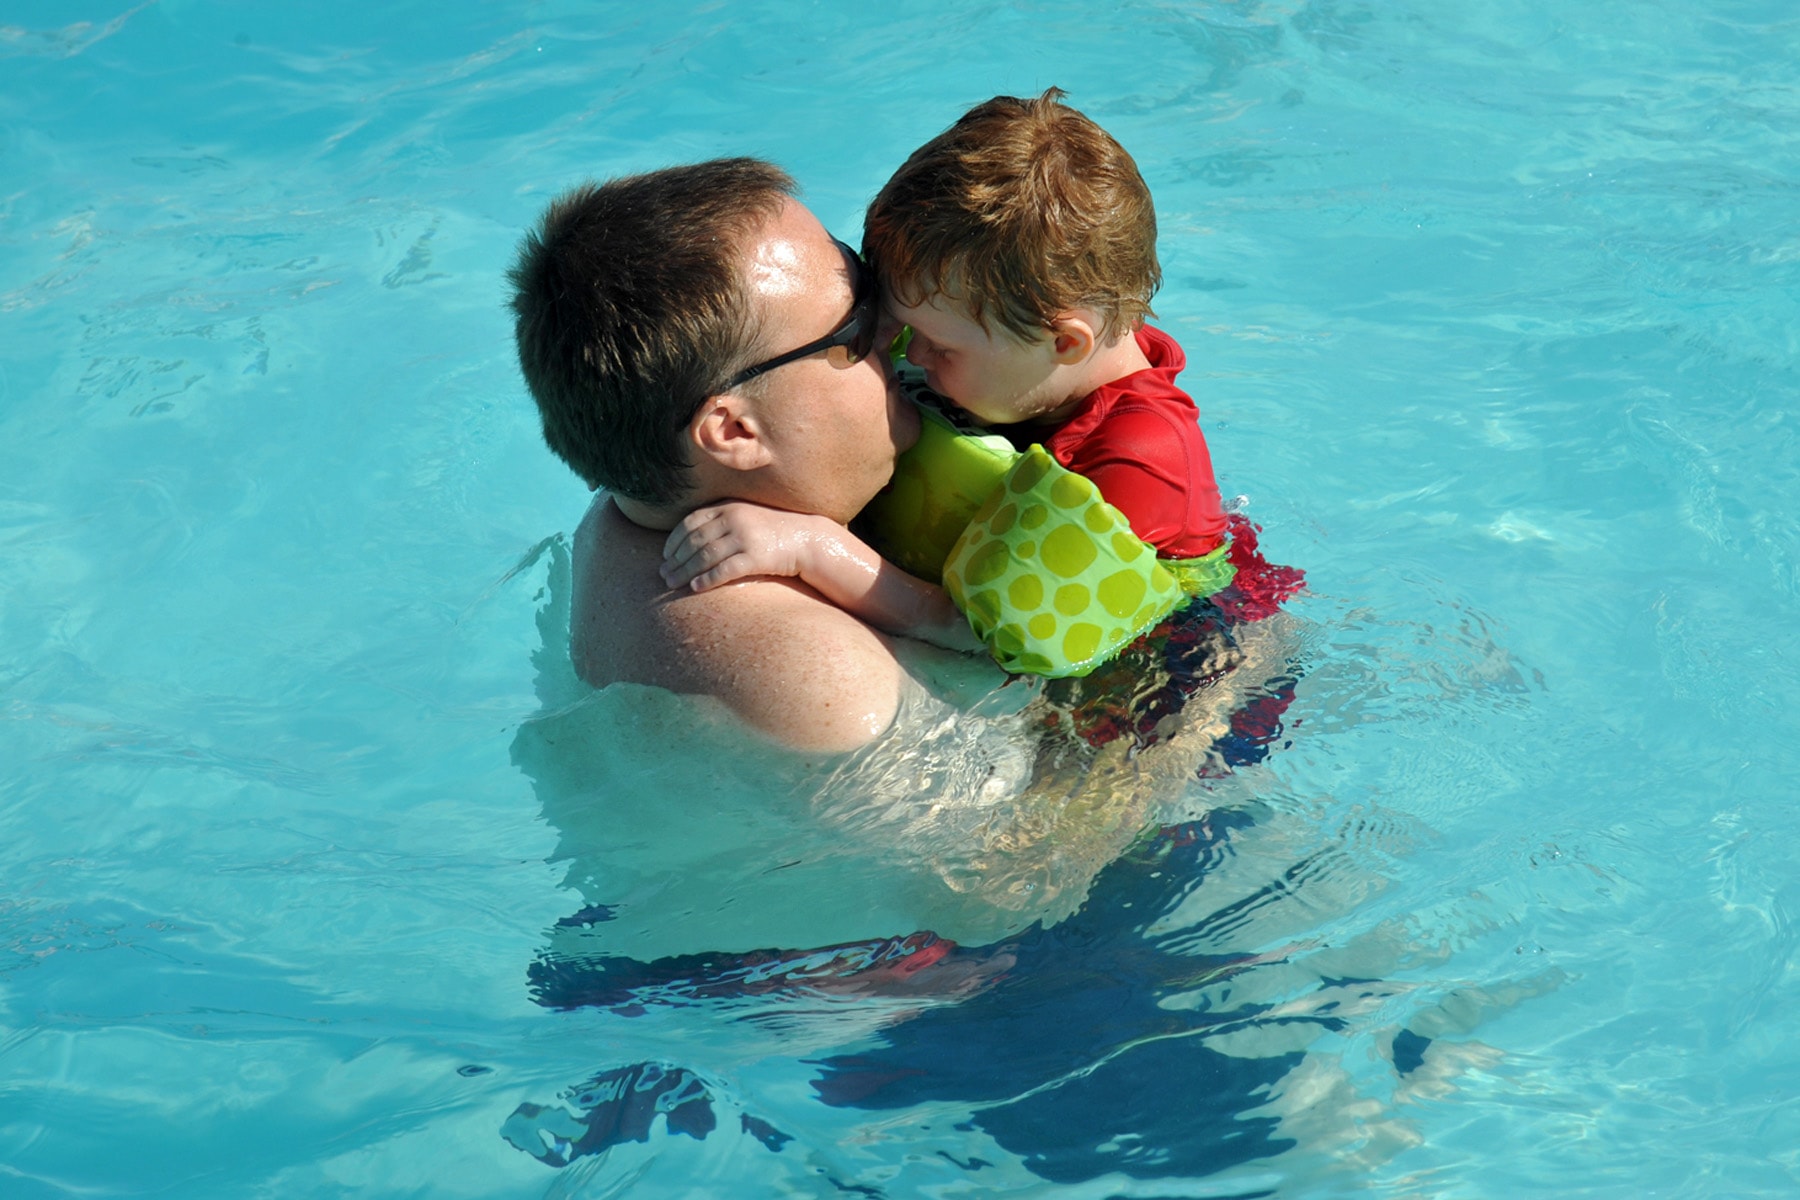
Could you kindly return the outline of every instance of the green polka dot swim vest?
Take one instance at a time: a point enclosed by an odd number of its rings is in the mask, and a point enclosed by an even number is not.
[[[1223,546],[1200,559],[1161,560],[1089,480],[1062,467],[1040,445],[1018,454],[1003,439],[961,434],[927,408],[919,443],[898,460],[894,483],[864,512],[870,533],[889,560],[922,577],[939,579],[1002,668],[1053,677],[1084,675],[1111,658],[1189,598],[1208,595],[1227,585],[1235,574]]]

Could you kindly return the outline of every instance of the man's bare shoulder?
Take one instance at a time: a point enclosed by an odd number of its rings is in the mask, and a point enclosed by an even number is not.
[[[747,579],[703,593],[672,595],[656,607],[655,617],[687,678],[687,686],[675,689],[719,696],[753,726],[799,749],[846,750],[865,744],[888,727],[897,709],[904,674],[886,638],[801,585],[788,579]]]
[[[721,699],[749,724],[776,739],[800,749],[838,751],[863,745],[888,727],[897,708],[904,674],[884,637],[798,583],[783,579],[754,578],[702,593],[666,590],[657,573],[664,535],[639,529],[597,504],[577,533],[571,650],[578,674],[595,687],[626,680]]]

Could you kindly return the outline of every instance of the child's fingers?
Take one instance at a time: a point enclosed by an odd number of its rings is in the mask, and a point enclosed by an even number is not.
[[[697,573],[703,569],[701,564],[690,561],[681,564],[665,563],[660,567],[660,574],[666,586],[673,588],[685,587]]]
[[[696,547],[716,536],[716,531],[712,528],[717,525],[722,514],[719,509],[703,508],[694,511],[682,519],[668,535],[663,548],[663,558],[668,561],[683,561],[693,553]]]
[[[697,542],[690,538],[684,538],[665,548],[662,569],[666,573],[674,569],[678,569],[692,562],[704,544]]]
[[[688,547],[684,556],[673,560],[665,560],[661,570],[665,581],[672,586],[680,586],[701,573],[711,570],[723,562],[734,557],[741,557],[741,548],[731,539],[719,539]]]
[[[716,566],[695,575],[688,585],[696,593],[703,592],[748,576],[755,573],[754,563],[748,555],[734,554]]]
[[[726,557],[742,550],[742,539],[723,513],[715,513],[710,520],[702,520],[685,530],[678,527],[665,545],[664,574],[668,574],[671,568],[685,568],[688,576],[715,565]],[[704,515],[696,512],[688,521],[695,521]]]

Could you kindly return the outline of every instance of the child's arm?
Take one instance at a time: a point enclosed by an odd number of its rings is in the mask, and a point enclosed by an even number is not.
[[[880,557],[865,543],[830,518],[797,514],[739,500],[703,507],[685,517],[665,542],[662,576],[670,587],[688,586],[698,593],[750,575],[796,576],[829,601],[867,623],[887,631],[961,651],[981,650],[981,645],[943,588],[913,577]]]

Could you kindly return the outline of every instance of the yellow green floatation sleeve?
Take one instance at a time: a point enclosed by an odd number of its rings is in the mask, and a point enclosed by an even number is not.
[[[918,442],[897,458],[893,480],[865,509],[862,518],[883,556],[910,573],[933,582],[940,582],[945,561],[965,528],[1021,455],[1004,438],[960,432],[935,410],[921,405],[921,430]]]
[[[1210,595],[1230,583],[1235,574],[1224,547],[1197,559],[1161,561],[1089,480],[1062,467],[1039,445],[1021,454],[1002,438],[961,433],[938,414],[924,407],[920,442],[898,459],[893,483],[864,510],[863,522],[883,556],[913,574],[942,583],[1000,666],[1009,671],[1057,677],[1084,675],[1111,658],[1189,598]]]
[[[1131,530],[1124,516],[1104,499],[1091,481],[1062,467],[1040,446],[1033,446],[1021,456],[960,536],[943,569],[944,586],[998,662],[1009,671],[1057,677],[1087,674],[1154,626],[1190,596],[1180,581]],[[1215,569],[1183,570],[1202,583],[1219,574]]]
[[[1177,559],[1159,558],[1159,563],[1174,576],[1185,594],[1194,598],[1204,598],[1221,590],[1234,581],[1237,569],[1229,560],[1227,542],[1205,555],[1189,559]]]

